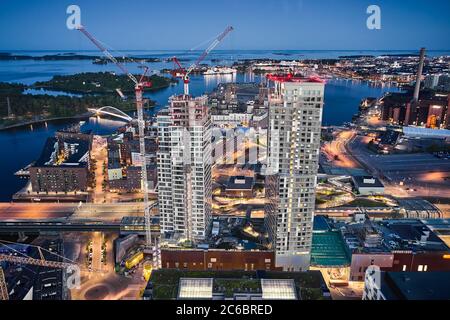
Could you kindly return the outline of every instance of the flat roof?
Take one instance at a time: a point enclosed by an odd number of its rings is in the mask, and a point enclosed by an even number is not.
[[[269,74],[265,77],[268,77],[266,78],[272,81],[286,83],[284,82],[297,83],[315,83],[324,84],[325,82],[324,80],[317,76],[311,76],[307,77],[296,75],[294,75],[289,73],[287,74]]]
[[[438,237],[425,225],[420,222],[414,223],[400,223],[392,222],[387,221],[384,225],[393,231],[403,239],[406,240],[413,240],[420,241],[422,236],[427,232],[429,232],[427,239],[429,241],[435,241],[439,242],[440,241]]]
[[[404,127],[403,128],[403,133],[408,136],[423,136],[438,137],[445,138],[450,137],[450,130],[444,129],[435,129],[427,128],[412,126],[406,126]]]
[[[254,185],[254,179],[253,177],[239,176],[233,176],[231,177],[230,177],[226,186],[226,190],[252,190]]]
[[[359,188],[364,187],[370,187],[383,188],[384,186],[378,178],[370,176],[353,176],[352,179],[357,187]],[[374,182],[372,183],[365,181],[366,180],[373,180]]]
[[[89,141],[84,140],[80,139],[66,139],[59,141],[56,137],[51,137],[47,139],[43,149],[40,156],[36,162],[35,161],[34,167],[83,167],[87,166],[87,162],[81,161],[86,154],[89,150]],[[52,155],[55,151],[56,153],[55,146],[56,143],[68,144],[72,146],[74,153],[70,152],[68,156],[62,163],[58,165],[54,164],[48,164],[52,159]]]
[[[450,272],[387,272],[385,276],[386,285],[389,286],[399,299],[414,300],[450,300]]]
[[[236,270],[230,271],[195,271],[171,269],[160,269],[153,272],[150,281],[153,286],[153,299],[173,299],[178,297],[180,281],[180,279],[213,279],[213,293],[222,294],[226,297],[233,297],[234,294],[245,293],[262,294],[261,286],[262,284],[261,279],[270,279],[277,280],[279,285],[283,284],[278,280],[291,280],[295,283],[295,288],[300,290],[301,300],[324,299],[323,292],[327,288],[320,270],[311,270],[303,272],[260,271],[240,271]],[[209,291],[209,284],[199,284],[199,286],[208,286]]]
[[[328,223],[326,218],[323,216],[314,216],[313,225],[313,231],[319,231],[317,232],[324,231],[329,231],[330,229],[330,227]]]

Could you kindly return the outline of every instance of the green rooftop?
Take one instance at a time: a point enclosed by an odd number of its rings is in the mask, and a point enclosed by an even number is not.
[[[268,279],[291,279],[293,280],[302,300],[313,300],[326,299],[323,295],[322,288],[325,284],[320,271],[294,272],[264,271],[257,272],[255,271],[193,271],[170,269],[162,269],[153,271],[150,280],[153,286],[153,299],[161,299],[165,300],[170,299],[177,299],[178,293],[180,278],[214,278],[213,282],[214,292],[223,293],[227,298],[232,297],[234,293],[241,292],[261,292],[261,278]]]
[[[311,265],[314,266],[329,267],[344,266],[348,266],[350,263],[350,257],[346,248],[346,246],[340,233],[336,231],[329,231],[323,232],[313,233],[311,256]]]

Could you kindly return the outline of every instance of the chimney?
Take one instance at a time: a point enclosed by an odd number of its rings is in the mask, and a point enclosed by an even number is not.
[[[413,98],[413,102],[417,102],[419,98],[419,93],[420,89],[421,79],[423,69],[425,54],[425,48],[421,48],[420,51],[420,57],[419,64],[416,77],[416,81],[414,93]]]

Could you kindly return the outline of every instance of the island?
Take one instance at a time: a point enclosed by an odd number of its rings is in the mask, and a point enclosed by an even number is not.
[[[101,106],[111,105],[123,111],[130,111],[135,110],[134,91],[134,84],[124,75],[116,75],[112,73],[83,73],[74,75],[60,76],[55,76],[51,80],[30,85],[10,83],[0,83],[0,130],[22,125],[56,119],[69,118],[81,118],[89,116],[88,108],[97,108]],[[153,85],[148,91],[161,89],[166,87],[177,80],[156,75],[151,75],[147,80],[151,81]],[[62,95],[36,94],[27,94],[26,89],[39,89],[41,88],[54,91],[61,91]],[[145,107],[152,107],[156,103],[149,99],[145,99]],[[116,91],[117,87],[125,94],[130,98],[121,98]],[[70,95],[66,93],[77,93],[77,96]]]
[[[57,91],[61,91],[78,94],[117,94],[115,89],[119,89],[125,94],[129,94],[134,92],[134,84],[127,75],[118,75],[112,72],[89,72],[70,75],[60,75],[54,76],[51,80],[42,82],[36,82],[32,87],[35,89],[43,89]],[[156,75],[151,75],[153,76],[146,77],[146,81],[150,81],[153,85],[146,90],[152,91],[165,88],[178,81],[173,78],[169,78]],[[141,75],[135,75],[138,80]]]
[[[22,60],[45,61],[57,61],[80,60],[91,60],[95,64],[106,64],[112,62],[107,58],[102,56],[92,55],[86,55],[71,53],[61,53],[48,55],[36,56],[27,55],[13,54],[6,52],[0,52],[0,61],[13,61]],[[149,57],[117,56],[116,60],[122,63],[135,62],[144,63],[148,63],[161,62],[161,59],[153,57]]]

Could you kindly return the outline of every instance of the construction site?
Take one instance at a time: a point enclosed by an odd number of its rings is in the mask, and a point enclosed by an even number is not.
[[[122,59],[115,56],[83,26],[79,25],[76,29],[82,34],[134,84],[137,118],[135,119],[114,108],[103,108],[90,110],[98,115],[122,117],[138,128],[135,134],[139,142],[139,155],[142,160],[140,165],[142,205],[130,216],[131,211],[118,212],[115,216],[123,221],[117,225],[117,231],[121,228],[125,232],[105,232],[95,227],[96,221],[92,222],[92,231],[80,229],[81,233],[49,231],[43,234],[39,226],[29,232],[17,232],[6,230],[7,237],[2,237],[0,244],[0,300],[45,299],[65,300],[70,298],[91,300],[104,299],[138,299],[150,276],[152,271],[161,268],[160,229],[154,227],[159,221],[160,214],[159,201],[154,199],[155,190],[149,188],[146,143],[150,123],[144,116],[144,90],[153,84],[146,78],[150,68],[140,62],[143,73],[137,76],[129,72]],[[171,98],[172,104],[185,103],[188,108],[183,111],[179,110],[173,119],[176,126],[199,125],[194,122],[203,118],[191,107],[191,102],[197,99],[189,94],[190,74],[198,69],[204,59],[234,28],[228,27],[214,39],[193,64],[186,69],[176,57],[172,58],[174,65],[171,76],[181,79],[184,84],[184,92]],[[71,276],[77,279],[72,288],[68,288],[64,283]],[[77,217],[77,209],[69,209],[67,217]],[[105,144],[96,138],[96,147],[101,148]],[[85,223],[90,224],[90,218],[78,216]],[[111,221],[111,219],[98,213],[97,218]],[[125,97],[119,87],[116,92],[124,99]],[[130,289],[130,281],[136,286],[134,291]],[[97,212],[88,209],[87,215]],[[96,194],[105,193],[99,189]],[[132,293],[124,293],[125,288]],[[35,208],[40,211],[39,203]],[[207,105],[203,101],[203,109]],[[23,272],[24,268],[30,271]]]

